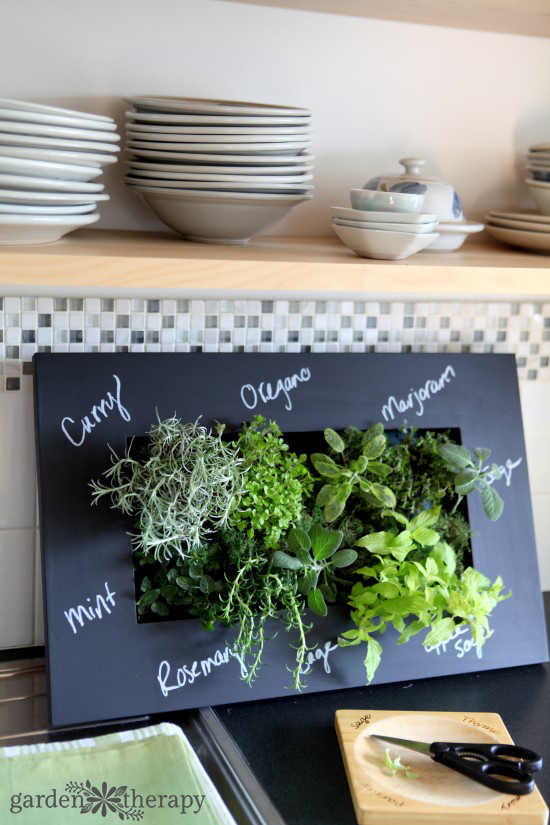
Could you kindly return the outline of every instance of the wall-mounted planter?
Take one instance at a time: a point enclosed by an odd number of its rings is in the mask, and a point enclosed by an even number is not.
[[[35,357],[35,387],[43,561],[51,719],[53,725],[71,725],[205,705],[289,695],[286,664],[291,664],[293,652],[279,624],[277,636],[266,646],[263,669],[251,688],[241,680],[247,664],[231,653],[233,629],[205,632],[196,620],[141,623],[137,622],[129,521],[106,506],[91,507],[90,480],[99,478],[109,463],[109,446],[121,455],[130,437],[144,435],[158,416],[207,423],[222,420],[235,428],[258,413],[275,420],[284,432],[295,433],[354,425],[363,429],[379,420],[392,430],[407,422],[427,429],[459,428],[464,445],[491,445],[492,459],[506,469],[497,487],[506,504],[500,521],[489,523],[478,500],[468,502],[475,566],[492,579],[500,574],[514,595],[496,609],[490,625],[495,629],[479,658],[467,635],[460,633],[444,646],[427,652],[418,636],[401,648],[392,643],[398,634],[388,630],[384,638],[384,656],[374,681],[385,682],[541,662],[548,657],[538,574],[515,363],[512,356],[453,355],[227,354],[40,354]],[[363,649],[337,647],[337,636],[351,626],[347,609],[333,606],[324,618],[314,617],[307,692],[363,685],[365,681]]]

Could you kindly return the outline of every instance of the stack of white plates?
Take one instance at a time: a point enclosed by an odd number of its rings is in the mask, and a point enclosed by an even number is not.
[[[135,97],[127,99],[135,108],[127,113],[127,148],[134,157],[128,164],[127,186],[139,194],[161,220],[189,240],[216,243],[243,243],[274,225],[296,205],[312,197],[312,154],[306,154],[312,143],[311,112],[293,107],[240,102],[158,97]]]
[[[104,185],[92,181],[101,174],[103,166],[115,162],[119,139],[114,121],[109,117],[9,99],[0,99],[0,244],[24,244],[53,242],[74,229],[94,223],[100,218],[96,210],[97,202],[110,199],[103,193]]]
[[[497,240],[513,245],[545,252],[550,252],[550,215],[544,215],[537,211],[517,211],[513,212],[492,210],[486,216],[486,231]]]
[[[526,180],[540,212],[545,215],[550,215],[550,143],[530,145],[526,158],[526,168],[529,176]]]
[[[438,226],[438,218],[436,214],[420,213],[390,212],[370,211],[336,206],[331,208],[333,230],[343,242],[359,256],[378,259],[393,260],[403,259],[427,247],[439,237],[435,231]]]

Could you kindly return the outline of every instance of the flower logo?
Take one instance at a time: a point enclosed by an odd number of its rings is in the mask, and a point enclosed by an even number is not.
[[[143,816],[143,811],[132,807],[128,808],[122,798],[127,790],[127,786],[113,786],[108,790],[108,782],[102,782],[101,791],[87,780],[85,784],[81,783],[69,782],[66,786],[66,790],[83,798],[84,803],[80,809],[81,814],[94,813],[101,813],[101,817],[106,817],[108,812],[117,814],[121,821],[140,821]]]

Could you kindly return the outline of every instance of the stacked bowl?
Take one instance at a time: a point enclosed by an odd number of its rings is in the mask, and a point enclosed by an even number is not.
[[[526,158],[527,161],[526,166],[529,176],[526,180],[540,212],[546,215],[550,215],[550,144],[547,143],[530,146]]]
[[[97,203],[108,199],[102,184],[93,181],[102,173],[102,167],[116,161],[115,153],[120,150],[116,143],[120,140],[114,121],[109,117],[9,99],[0,99],[0,244],[27,244],[53,242],[74,229],[94,223],[98,220]]]
[[[126,100],[135,107],[127,113],[126,147],[133,157],[128,163],[127,186],[139,195],[161,221],[188,240],[213,243],[245,243],[253,236],[268,229],[280,220],[295,206],[312,198],[312,155],[307,153],[312,141],[311,112],[293,107],[241,102],[161,97],[133,97]]]
[[[358,189],[352,189],[350,193],[352,208],[342,207],[331,207],[332,227],[342,242],[359,256],[384,260],[398,260],[406,258],[432,244],[440,236],[434,231],[438,225],[437,215],[421,212],[424,199],[423,194],[410,194]]]

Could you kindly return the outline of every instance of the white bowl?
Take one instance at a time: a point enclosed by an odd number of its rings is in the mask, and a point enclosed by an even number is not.
[[[351,204],[354,209],[371,211],[411,213],[419,213],[422,208],[424,200],[424,195],[393,192],[387,192],[374,190],[356,189],[352,189],[350,193]]]
[[[415,213],[383,212],[352,209],[348,207],[331,207],[331,214],[333,218],[351,221],[374,222],[397,223],[404,224],[410,226],[418,224],[433,223],[438,220],[437,215],[426,213]]]
[[[437,229],[439,236],[437,240],[430,246],[428,251],[455,251],[461,247],[470,234],[481,232],[484,228],[483,224],[465,220],[461,222],[440,222]]]
[[[395,231],[386,231],[366,229],[359,229],[335,225],[333,223],[332,228],[344,243],[359,256],[383,260],[398,260],[403,259],[427,247],[439,237],[437,233],[417,234]]]
[[[333,219],[333,225],[346,226],[353,228],[373,230],[396,231],[417,234],[433,233],[438,225],[438,221],[423,224],[389,223],[379,222],[353,221],[337,218]]]
[[[82,215],[61,215],[55,216],[31,215],[0,215],[0,245],[31,244],[49,243],[57,240],[72,230],[95,223],[101,216],[97,213]]]
[[[269,229],[281,220],[294,206],[311,199],[312,195],[269,195],[218,193],[195,191],[146,188],[131,186],[132,190],[137,192],[157,216],[168,226],[189,240],[208,243],[227,244],[242,244],[247,242],[251,237]]]
[[[305,183],[313,179],[313,175],[309,173],[286,175],[264,175],[262,170],[262,175],[244,174],[237,173],[231,174],[212,174],[212,167],[206,167],[209,173],[194,173],[186,171],[164,171],[164,165],[160,164],[153,170],[144,169],[132,162],[128,162],[129,170],[128,174],[142,178],[144,183],[149,179],[177,181],[196,181],[234,182],[254,184],[261,183],[276,184],[283,183],[296,184]]]
[[[526,182],[534,198],[538,208],[543,215],[550,215],[550,183],[546,183],[527,179]]]
[[[300,194],[313,190],[313,185],[301,183],[273,183],[255,184],[247,180],[243,182],[201,181],[176,181],[160,179],[145,179],[137,176],[127,175],[124,181],[129,185],[135,185],[145,188],[165,188],[177,190],[207,190],[219,192],[225,191],[230,192],[279,193]]]

